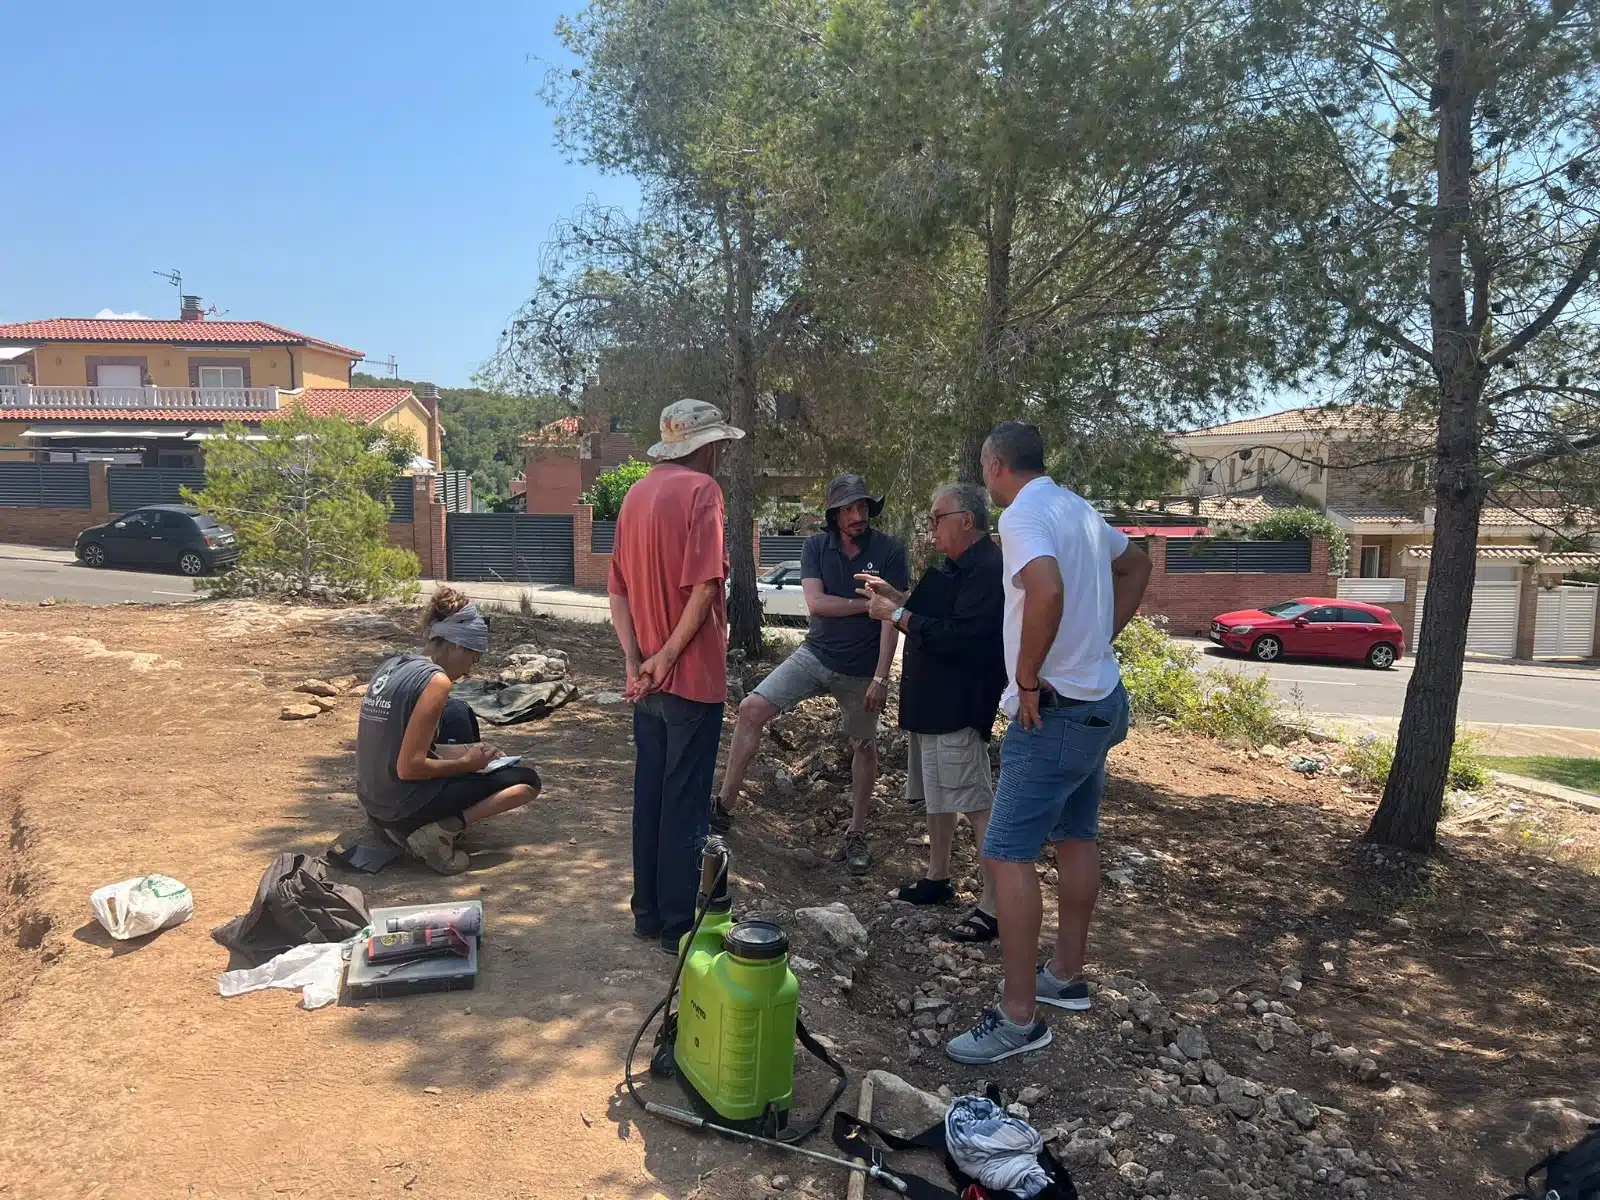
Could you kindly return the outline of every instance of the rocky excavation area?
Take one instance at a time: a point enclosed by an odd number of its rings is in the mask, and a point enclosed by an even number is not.
[[[1375,799],[1347,785],[1323,739],[1261,752],[1140,730],[1116,753],[1104,817],[1105,880],[1090,951],[1094,1006],[1086,1015],[1043,1010],[1056,1036],[1052,1047],[981,1071],[948,1062],[942,1044],[973,1020],[999,984],[998,947],[961,946],[942,935],[965,908],[920,909],[894,899],[892,885],[915,877],[924,851],[919,809],[901,800],[905,746],[897,733],[884,734],[873,847],[883,861],[860,883],[827,860],[847,817],[848,761],[835,741],[829,704],[817,700],[773,723],[733,841],[753,912],[794,928],[807,1023],[829,1035],[854,1068],[894,1071],[935,1101],[998,1083],[1013,1112],[1038,1128],[1087,1196],[1104,1197],[1503,1197],[1549,1146],[1575,1142],[1600,1115],[1600,1071],[1585,997],[1595,989],[1594,932],[1600,920],[1595,876],[1486,827],[1482,813],[1523,807],[1527,799],[1481,798],[1447,828],[1445,853],[1430,861],[1358,842]],[[962,905],[976,897],[976,858],[965,830],[956,843]],[[1048,895],[1042,952],[1053,935],[1050,852],[1037,868]]]
[[[474,835],[472,870],[445,882],[404,861],[373,877],[335,871],[372,904],[479,897],[488,915],[484,973],[476,990],[300,1011],[292,993],[218,999],[219,950],[207,930],[245,909],[269,856],[290,847],[316,852],[354,822],[351,750],[361,687],[383,656],[415,643],[415,615],[233,602],[167,609],[0,606],[0,665],[11,684],[0,702],[0,803],[13,835],[0,850],[0,1096],[14,1120],[0,1141],[0,1192],[44,1196],[443,1196],[741,1200],[776,1194],[844,1197],[845,1175],[642,1118],[617,1085],[629,1038],[666,985],[669,962],[628,933],[631,717],[617,699],[622,661],[607,628],[496,614],[485,674],[497,685],[576,691],[546,717],[485,734],[539,765],[547,795]],[[1374,801],[1341,780],[1330,746],[1309,742],[1257,753],[1163,730],[1139,730],[1114,754],[1103,824],[1104,885],[1091,943],[1092,1011],[1049,1014],[1054,1044],[986,1071],[949,1063],[942,1044],[977,1017],[999,981],[998,947],[962,947],[943,935],[976,894],[976,859],[967,833],[957,836],[958,905],[920,910],[890,898],[925,860],[921,807],[903,802],[904,739],[886,730],[871,830],[877,865],[861,880],[831,860],[846,819],[849,763],[830,701],[814,701],[773,723],[734,819],[732,887],[738,914],[771,917],[790,930],[805,1020],[846,1065],[854,1086],[876,1071],[879,1118],[914,1132],[952,1097],[993,1084],[1051,1143],[1085,1197],[1501,1199],[1548,1146],[1576,1141],[1600,1106],[1594,1018],[1599,920],[1596,815],[1493,794],[1451,812],[1441,853],[1426,860],[1360,843]],[[139,944],[110,945],[87,914],[93,887],[144,870],[167,871],[194,890],[196,919]],[[802,1059],[796,1109],[803,1118],[826,1091],[826,1072]],[[283,720],[282,708],[302,703],[318,714]],[[912,1169],[942,1182],[931,1159]],[[1325,757],[1309,775],[1291,763]]]

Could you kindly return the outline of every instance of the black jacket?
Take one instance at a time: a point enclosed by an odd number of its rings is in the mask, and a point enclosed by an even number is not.
[[[907,731],[928,734],[951,733],[971,726],[987,741],[1007,679],[1003,645],[1004,597],[1002,551],[987,535],[955,560],[947,560],[926,572],[908,599],[907,639],[903,657],[899,725]]]

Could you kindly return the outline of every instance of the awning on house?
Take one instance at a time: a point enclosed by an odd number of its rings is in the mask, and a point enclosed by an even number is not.
[[[187,434],[184,440],[191,442],[202,442],[228,436],[219,431],[198,430]],[[245,441],[265,441],[269,439],[265,434],[245,434],[241,439]]]
[[[51,440],[86,438],[154,439],[170,439],[185,440],[189,431],[181,429],[143,429],[76,427],[49,427],[25,430],[21,437]]]
[[[0,361],[11,361],[32,352],[35,347],[27,346],[0,346]]]
[[[1155,526],[1115,525],[1117,529],[1131,537],[1202,537],[1208,534],[1208,526],[1199,526],[1159,525]]]

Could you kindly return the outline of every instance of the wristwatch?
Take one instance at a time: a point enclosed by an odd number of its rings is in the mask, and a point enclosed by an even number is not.
[[[891,615],[891,624],[897,627],[907,612],[903,604],[895,609]]]

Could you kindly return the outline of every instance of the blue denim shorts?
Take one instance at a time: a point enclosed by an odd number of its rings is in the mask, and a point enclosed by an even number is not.
[[[984,857],[1001,861],[1034,862],[1047,842],[1097,840],[1100,804],[1106,781],[1106,760],[1109,750],[1126,739],[1129,723],[1129,703],[1121,683],[1103,699],[1063,708],[1041,709],[1041,726],[1029,730],[1013,720],[1004,737],[1001,750],[1001,771],[982,852]]]

